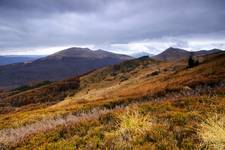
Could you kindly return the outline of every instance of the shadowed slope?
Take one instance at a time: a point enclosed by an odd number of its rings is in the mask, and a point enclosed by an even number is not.
[[[131,59],[131,57],[124,55],[115,54],[101,50],[93,51],[87,48],[78,48],[74,47],[54,54],[34,61],[29,63],[20,63],[2,66],[0,66],[0,88],[11,88],[20,86],[26,84],[31,84],[47,80],[53,81],[71,77],[82,74],[95,69],[109,65],[116,64],[126,60]]]

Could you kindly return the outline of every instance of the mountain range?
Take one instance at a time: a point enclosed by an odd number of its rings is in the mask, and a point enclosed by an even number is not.
[[[67,49],[45,57],[32,61],[28,62],[18,63],[0,66],[0,88],[11,88],[16,87],[27,84],[31,84],[36,83],[42,81],[48,80],[52,81],[67,78],[72,76],[76,76],[98,68],[119,63],[125,60],[131,59],[132,57],[124,55],[116,54],[108,52],[102,50],[98,50],[94,51],[87,48],[72,47],[72,48]]]
[[[45,56],[33,55],[25,55],[19,56],[15,55],[11,55],[9,56],[0,56],[0,65],[4,65],[16,63],[23,62],[27,62],[32,61],[36,59],[38,59],[42,57],[43,57]]]
[[[0,66],[0,89],[6,89],[15,88],[27,84],[32,85],[44,81],[55,81],[74,76],[78,76],[93,70],[103,67],[120,63],[127,60],[133,59],[133,57],[125,55],[112,53],[102,50],[91,50],[87,48],[71,47],[73,48],[66,49],[58,52],[54,54],[31,61],[26,61],[21,63],[17,63],[6,65]],[[222,52],[219,49],[205,50],[191,52],[186,50],[170,47],[161,53],[157,55],[153,56],[147,53],[136,54],[135,57],[146,56],[150,57],[155,60],[166,61],[173,61],[182,59],[186,59],[192,54],[195,56],[202,56],[210,54]]]
[[[152,57],[154,59],[164,61],[169,61],[181,59],[185,59],[189,57],[192,53],[193,55],[194,56],[200,56],[216,53],[223,51],[218,49],[207,50],[193,51],[193,52],[182,49],[170,47],[170,48],[167,49],[161,53]]]

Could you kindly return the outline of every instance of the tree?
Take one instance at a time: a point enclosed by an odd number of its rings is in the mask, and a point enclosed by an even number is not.
[[[194,60],[193,56],[193,52],[191,52],[191,53],[188,60],[188,67],[191,68],[197,66],[199,64],[198,60]]]

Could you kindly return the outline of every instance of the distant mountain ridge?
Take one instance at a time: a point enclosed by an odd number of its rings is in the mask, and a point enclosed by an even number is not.
[[[40,56],[36,55],[38,56],[32,56],[34,55],[31,56],[27,55],[29,56],[24,55],[22,56],[11,55],[13,56],[0,56],[0,65],[5,65],[15,63],[23,62],[32,61],[36,59],[39,59],[40,58],[45,56]]]
[[[32,61],[28,61],[24,63],[18,63],[0,66],[0,89],[9,88],[14,88],[22,85],[29,84],[34,84],[38,82],[49,80],[49,81],[53,81],[60,80],[66,78],[83,74],[95,69],[109,65],[112,65],[134,58],[126,55],[117,54],[109,52],[102,50],[96,50],[94,51],[87,48],[71,47],[73,48],[66,49],[51,55]],[[152,57],[153,59],[163,61],[168,61],[188,58],[191,54],[191,52],[186,50],[175,48],[170,47],[160,54]],[[205,50],[197,51],[193,52],[194,56],[199,56],[209,54],[218,53],[222,50],[214,49],[209,51]]]
[[[137,58],[145,56],[153,57],[154,55],[150,53],[146,52],[142,51],[144,52],[140,52],[131,54],[132,57]]]
[[[188,58],[191,54],[191,52],[194,56],[198,56],[210,54],[221,52],[222,50],[217,49],[207,50],[193,51],[193,52],[182,49],[170,47],[170,48],[167,49],[161,53],[152,57],[153,58],[157,60],[164,61],[170,61],[175,60]]]
[[[125,55],[121,54],[117,54],[110,52],[99,49],[100,50],[90,50],[89,48],[85,48],[74,47],[67,49],[58,52],[54,54],[48,56],[43,59],[57,59],[69,57],[76,58],[88,58],[97,59],[108,58],[125,59],[129,59],[132,57]]]
[[[101,50],[94,51],[87,48],[72,47],[72,48],[67,49],[48,56],[36,60],[28,63],[19,63],[2,66],[0,66],[0,88],[12,88],[20,86],[25,84],[29,84],[47,80],[53,81],[62,79],[67,78],[73,76],[80,75],[89,71],[102,67],[119,63],[126,60],[132,59],[132,57],[124,55],[116,54],[109,52]]]

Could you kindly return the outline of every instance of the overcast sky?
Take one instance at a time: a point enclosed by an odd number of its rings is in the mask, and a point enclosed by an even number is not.
[[[132,53],[144,51],[151,53],[156,54],[169,47],[177,47],[189,50],[194,50],[218,48],[225,49],[225,0],[0,0],[0,55],[13,54],[48,54],[73,46],[88,47],[92,49],[102,49],[114,52],[130,54]]]

